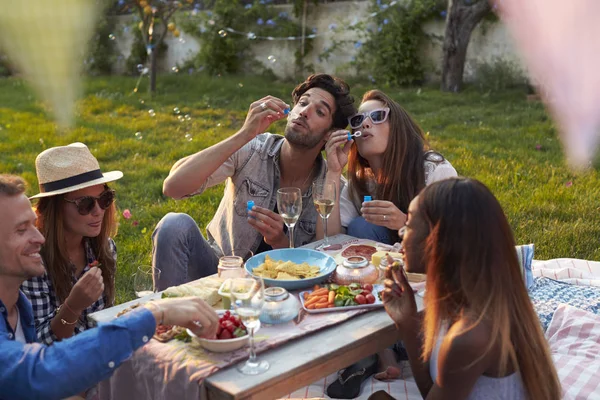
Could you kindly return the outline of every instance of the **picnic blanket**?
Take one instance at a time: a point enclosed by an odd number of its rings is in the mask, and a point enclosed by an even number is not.
[[[548,260],[533,260],[532,271],[535,278],[530,293],[535,310],[546,333],[563,390],[564,399],[600,399],[600,315],[600,269],[600,262],[566,258]],[[398,400],[413,400],[422,399],[408,362],[402,362],[402,378],[391,382],[381,382],[370,377],[364,382],[358,400],[366,400],[373,393],[382,389]],[[291,393],[281,399],[331,399],[326,394],[326,387],[338,377],[336,372],[308,386]]]

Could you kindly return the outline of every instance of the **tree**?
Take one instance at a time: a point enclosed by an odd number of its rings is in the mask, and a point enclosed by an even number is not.
[[[138,14],[141,20],[138,27],[141,31],[143,40],[150,60],[150,84],[149,89],[152,94],[156,89],[157,63],[157,49],[163,42],[168,32],[171,32],[175,37],[179,37],[180,33],[172,19],[174,12],[182,9],[183,5],[182,1],[164,0],[129,0],[123,4],[123,10],[132,10]],[[187,0],[188,5],[194,2],[192,0]],[[123,3],[120,0],[119,5]]]
[[[472,32],[479,23],[491,10],[491,3],[487,0],[449,0],[443,50],[442,76],[441,91],[457,92],[462,88],[464,68],[468,46]]]

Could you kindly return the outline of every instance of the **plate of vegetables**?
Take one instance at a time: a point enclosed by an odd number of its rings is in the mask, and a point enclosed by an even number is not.
[[[363,284],[353,283],[348,285],[342,285],[332,284],[320,286],[316,284],[312,291],[305,291],[300,293],[300,298],[303,308],[309,313],[319,313],[335,311],[341,311],[353,309],[378,308],[383,307],[383,303],[378,294],[384,289],[383,285],[375,284]]]

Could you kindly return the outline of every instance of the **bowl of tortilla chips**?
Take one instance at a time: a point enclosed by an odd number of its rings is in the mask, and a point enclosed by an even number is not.
[[[310,249],[300,248],[292,249],[280,249],[268,251],[255,255],[246,262],[245,267],[249,274],[262,277],[267,286],[283,287],[288,290],[294,290],[306,288],[322,282],[328,279],[335,270],[337,266],[334,258],[324,253]]]

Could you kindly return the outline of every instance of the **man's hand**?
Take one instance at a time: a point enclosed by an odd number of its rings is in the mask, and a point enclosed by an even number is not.
[[[389,229],[397,231],[405,225],[407,219],[407,215],[397,208],[392,202],[388,201],[375,200],[373,201],[363,202],[361,212],[366,221],[377,225],[386,227]]]
[[[340,174],[348,161],[348,154],[354,141],[352,139],[348,141],[348,131],[344,130],[336,130],[338,131],[331,132],[327,140],[325,148],[327,156],[327,167],[329,172]]]
[[[255,206],[247,213],[249,214],[248,221],[257,231],[263,235],[265,242],[274,248],[284,248],[289,246],[288,240],[283,230],[283,218],[277,213],[265,208],[257,206]]]
[[[243,132],[249,142],[250,141],[259,134],[265,132],[270,125],[275,121],[285,118],[285,114],[284,110],[291,108],[284,101],[272,96],[266,96],[259,100],[254,102],[251,104],[244,124],[240,132]]]
[[[80,313],[97,301],[104,291],[104,283],[101,270],[97,267],[92,267],[75,283],[69,295],[65,301],[70,308],[76,312]]]
[[[148,302],[144,306],[152,312],[158,324],[162,318],[165,325],[175,325],[188,328],[198,336],[210,339],[215,338],[219,323],[219,318],[214,309],[201,299],[197,297],[186,297],[180,298],[166,299]]]

